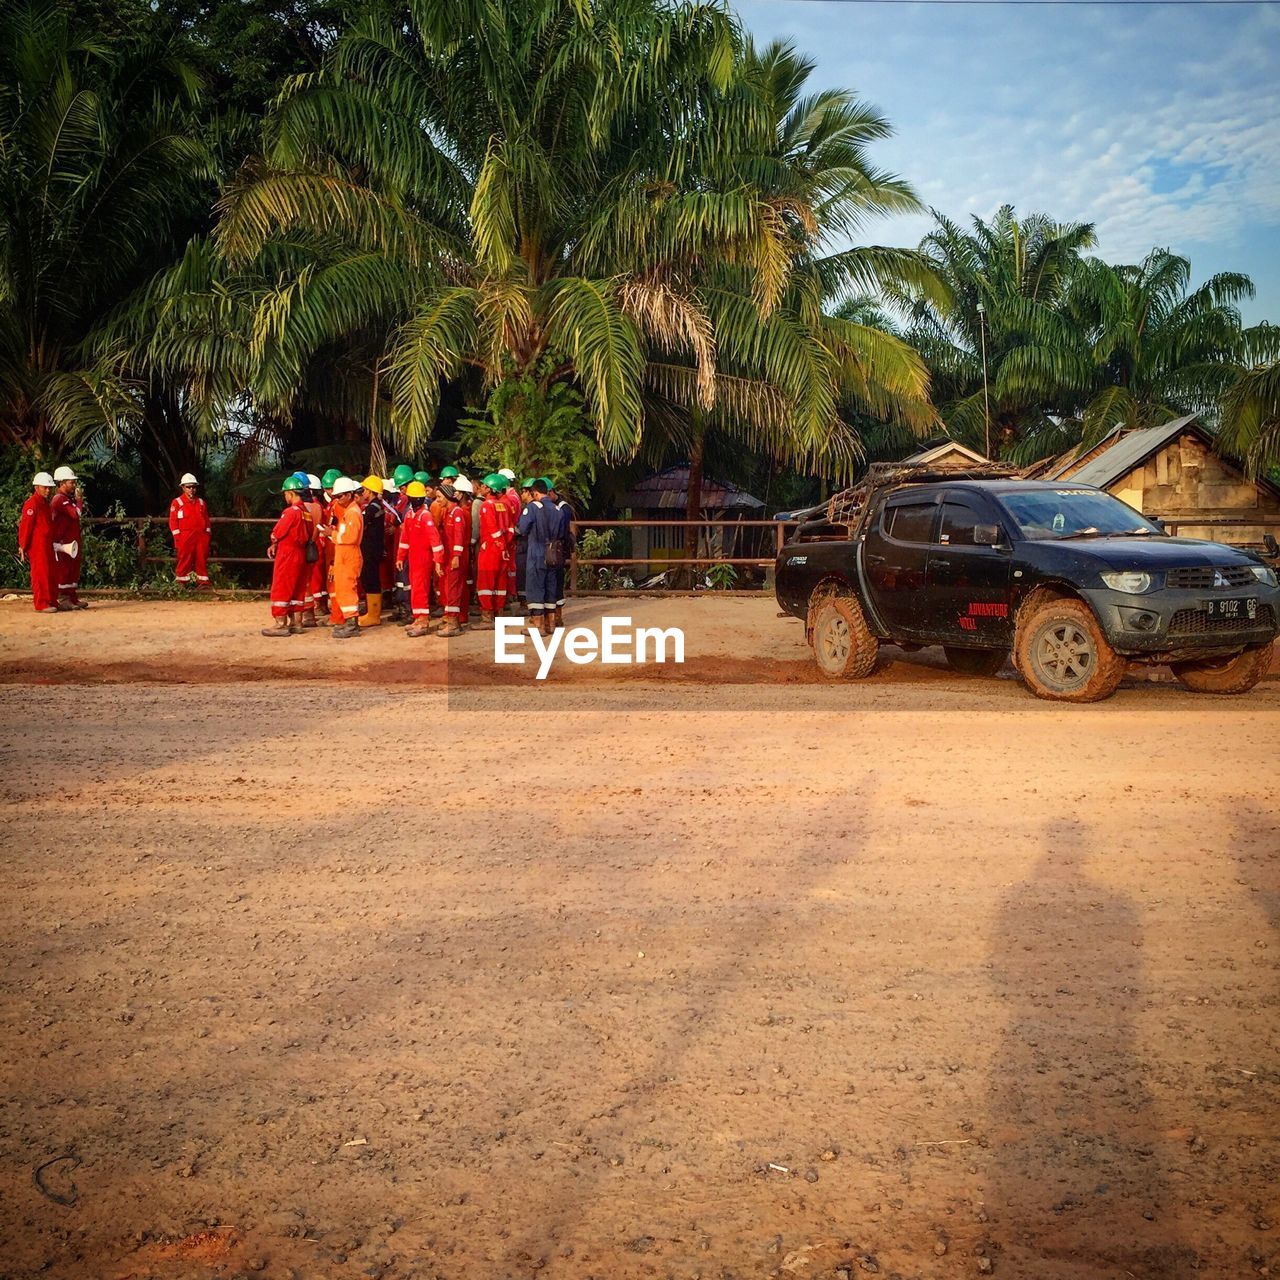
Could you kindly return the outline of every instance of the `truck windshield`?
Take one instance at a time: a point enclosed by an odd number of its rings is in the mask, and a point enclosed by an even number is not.
[[[1152,535],[1160,532],[1157,526],[1111,495],[1091,489],[1029,489],[1024,492],[1001,493],[1000,500],[1026,539],[1052,539],[1130,535]]]

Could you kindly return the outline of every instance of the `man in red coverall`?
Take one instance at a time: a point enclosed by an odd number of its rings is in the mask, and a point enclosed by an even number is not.
[[[444,546],[426,503],[427,495],[426,487],[415,479],[406,485],[405,492],[409,505],[402,525],[396,563],[399,576],[403,578],[407,567],[413,624],[406,632],[406,636],[417,637],[428,635],[431,629],[430,613],[431,583],[443,576]]]
[[[287,506],[271,532],[268,556],[273,562],[271,593],[271,611],[273,626],[262,631],[264,636],[275,637],[301,633],[304,628],[303,619],[312,571],[305,554],[307,545],[312,538],[311,515],[303,498],[305,484],[295,476],[288,476],[281,489]]]
[[[209,590],[208,564],[211,530],[207,505],[197,494],[199,482],[193,474],[187,472],[180,479],[181,493],[171,504],[169,514],[169,527],[174,540],[176,560],[175,575],[178,581],[190,586],[193,576],[198,589]]]
[[[79,609],[88,608],[87,602],[81,601],[78,595],[81,563],[81,528],[82,498],[74,471],[69,466],[61,466],[52,474],[56,487],[50,503],[55,561],[56,587],[58,598]]]
[[[512,560],[512,530],[509,507],[501,495],[506,478],[491,472],[478,487],[481,500],[476,572],[477,593],[481,612],[480,629],[488,630],[494,627],[494,615],[502,613],[506,603],[508,568]]]
[[[443,484],[440,491],[447,503],[442,530],[444,549],[444,622],[438,634],[446,638],[461,634],[467,627],[469,615],[469,595],[467,582],[471,526],[470,499],[468,494],[465,507],[460,501],[460,496],[451,484]]]
[[[516,485],[515,472],[508,468],[500,468],[496,474],[502,477],[507,482],[499,496],[507,504],[510,514],[510,526],[512,531],[511,552],[507,567],[506,602],[507,606],[515,606],[518,602],[519,585],[517,578],[517,565],[515,551],[515,533],[523,507]]]
[[[40,613],[71,611],[72,605],[57,603],[52,519],[50,499],[55,487],[53,477],[45,472],[38,472],[33,479],[33,493],[21,509],[17,534],[19,560],[29,566],[34,610]]]

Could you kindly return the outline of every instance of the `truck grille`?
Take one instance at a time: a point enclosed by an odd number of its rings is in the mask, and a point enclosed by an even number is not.
[[[1190,589],[1235,588],[1253,583],[1257,580],[1249,566],[1234,566],[1220,567],[1207,566],[1175,568],[1167,571],[1166,584],[1169,588]]]
[[[1211,634],[1222,635],[1252,631],[1273,626],[1273,612],[1270,606],[1264,605],[1258,609],[1257,618],[1210,618],[1203,610],[1185,609],[1174,612],[1170,621],[1168,633],[1170,638]]]

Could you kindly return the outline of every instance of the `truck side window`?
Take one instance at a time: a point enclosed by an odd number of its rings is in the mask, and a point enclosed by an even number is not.
[[[897,505],[886,510],[884,529],[887,535],[898,541],[914,543],[929,543],[932,539],[932,533],[937,507],[935,502]]]
[[[982,523],[973,509],[952,502],[943,503],[938,539],[940,543],[955,546],[972,546],[974,525]]]

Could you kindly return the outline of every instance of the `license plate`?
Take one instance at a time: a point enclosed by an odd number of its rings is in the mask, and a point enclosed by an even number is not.
[[[1212,618],[1221,618],[1247,620],[1255,620],[1258,615],[1258,600],[1254,598],[1231,598],[1229,599],[1215,599],[1207,601],[1207,617]]]

